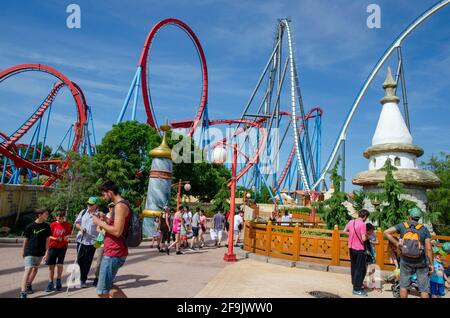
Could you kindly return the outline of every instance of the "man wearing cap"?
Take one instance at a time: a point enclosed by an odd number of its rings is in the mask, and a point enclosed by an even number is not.
[[[417,276],[417,281],[422,298],[429,298],[430,286],[430,274],[434,272],[433,263],[433,255],[431,241],[431,236],[429,230],[419,222],[422,216],[422,211],[416,207],[409,210],[409,221],[397,225],[386,230],[384,233],[387,239],[402,250],[404,234],[407,232],[411,232],[411,228],[418,232],[420,245],[422,250],[419,257],[413,258],[406,256],[402,254],[400,258],[400,298],[408,298],[408,288],[411,283],[411,277],[415,272]],[[392,235],[396,233],[400,234],[400,240],[398,240]]]
[[[96,197],[90,197],[87,202],[87,208],[81,211],[77,217],[75,223],[76,228],[79,230],[76,241],[77,243],[77,261],[80,267],[80,272],[81,288],[86,288],[87,286],[86,281],[94,256],[96,250],[94,244],[98,235],[97,226],[93,222],[93,215],[98,214],[98,203],[99,199]]]

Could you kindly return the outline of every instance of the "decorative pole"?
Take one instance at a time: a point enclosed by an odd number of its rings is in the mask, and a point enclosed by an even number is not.
[[[149,179],[148,191],[144,211],[143,209],[142,216],[144,217],[143,226],[143,233],[147,236],[152,236],[155,230],[153,224],[154,224],[153,219],[160,216],[164,206],[168,206],[171,193],[171,184],[173,172],[173,165],[171,153],[172,152],[166,142],[166,134],[170,131],[170,127],[167,123],[159,128],[164,132],[164,135],[161,144],[157,147],[151,150],[149,154],[153,159]]]
[[[228,262],[232,262],[237,261],[236,255],[233,252],[233,244],[234,226],[235,204],[235,200],[236,178],[237,156],[238,151],[237,148],[237,144],[233,144],[233,150],[232,173],[231,185],[230,208],[230,223],[228,239],[228,251],[224,255],[224,260]]]

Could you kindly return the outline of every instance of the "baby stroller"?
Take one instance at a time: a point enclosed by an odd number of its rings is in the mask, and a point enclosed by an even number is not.
[[[411,282],[410,287],[409,285],[408,292],[411,293],[419,293],[419,287],[417,281],[417,276],[415,272],[410,278]],[[395,298],[399,298],[400,296],[400,283],[399,276],[394,283],[393,282],[391,290],[392,288],[393,297]]]

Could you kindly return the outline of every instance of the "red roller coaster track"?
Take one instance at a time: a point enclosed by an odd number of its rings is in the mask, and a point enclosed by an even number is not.
[[[149,88],[147,80],[147,69],[149,56],[149,52],[153,40],[157,32],[164,26],[172,24],[177,26],[187,33],[195,45],[201,61],[202,73],[202,95],[199,108],[190,128],[189,136],[193,135],[201,120],[204,111],[208,101],[208,74],[206,60],[201,44],[196,35],[188,25],[178,19],[172,18],[168,18],[159,22],[153,26],[146,39],[142,53],[138,65],[141,69],[141,86],[145,110],[147,115],[147,123],[156,129],[157,129],[154,117],[153,119],[152,105],[149,97]]]
[[[10,137],[6,138],[4,143],[0,143],[0,153],[12,160],[16,167],[28,168],[37,173],[50,177],[44,184],[44,186],[50,186],[57,180],[55,179],[62,177],[60,173],[68,168],[70,158],[67,156],[65,160],[61,162],[56,172],[44,168],[40,165],[47,165],[40,162],[32,162],[19,156],[15,151],[17,150],[15,142],[23,136],[36,122],[44,113],[53,100],[60,88],[65,85],[69,88],[74,99],[77,111],[78,118],[74,126],[75,136],[71,150],[78,151],[83,135],[83,129],[87,120],[86,103],[84,96],[80,88],[69,80],[65,75],[52,67],[40,64],[24,64],[17,65],[0,72],[0,83],[10,77],[20,73],[34,71],[48,73],[62,81],[54,87],[42,105],[30,119]]]

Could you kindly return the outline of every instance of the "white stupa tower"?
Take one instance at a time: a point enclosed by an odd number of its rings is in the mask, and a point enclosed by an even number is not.
[[[398,169],[394,171],[394,178],[404,184],[405,189],[408,193],[404,198],[416,202],[418,206],[422,211],[426,211],[426,189],[440,186],[440,181],[438,177],[430,171],[418,169],[417,158],[423,155],[424,151],[421,147],[414,145],[412,136],[406,125],[398,106],[400,99],[395,94],[395,89],[397,85],[392,76],[391,70],[388,66],[387,76],[383,86],[386,95],[381,99],[382,109],[374,135],[372,139],[372,145],[364,151],[364,157],[369,159],[369,170],[357,174],[352,180],[352,184],[363,186],[364,191],[376,192],[381,190],[376,186],[385,179],[386,172],[378,170],[384,166],[387,159],[391,159],[392,164]]]

